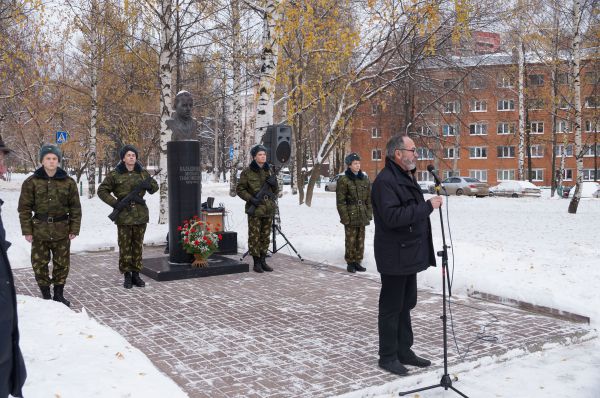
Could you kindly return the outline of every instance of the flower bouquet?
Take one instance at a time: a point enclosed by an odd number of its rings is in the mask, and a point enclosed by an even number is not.
[[[207,259],[218,247],[218,242],[223,236],[211,230],[211,225],[200,220],[198,216],[194,216],[189,220],[184,220],[183,225],[177,227],[180,234],[183,249],[188,253],[194,255],[194,260],[191,266],[198,267],[203,267],[207,265]],[[221,226],[218,224],[216,230]]]

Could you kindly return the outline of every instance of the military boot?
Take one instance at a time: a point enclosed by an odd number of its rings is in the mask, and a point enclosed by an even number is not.
[[[354,273],[356,272],[355,263],[351,262],[349,263],[347,263],[347,272]]]
[[[135,271],[134,271],[131,273],[132,277],[132,284],[138,287],[143,287],[145,286],[145,282],[143,281],[139,275],[139,272]]]
[[[54,295],[53,300],[62,303],[68,307],[70,307],[70,301],[63,297],[64,285],[54,285]]]
[[[359,262],[355,262],[354,264],[356,271],[361,272],[365,272],[366,270],[366,268],[362,266]]]
[[[272,270],[274,269],[267,264],[266,263],[266,256],[263,256],[260,258],[261,262],[261,266],[264,271],[270,272],[274,271]]]
[[[265,271],[263,271],[261,258],[257,256],[253,256],[254,263],[253,268],[254,271],[258,273],[262,273]]]
[[[52,299],[52,297],[50,291],[50,286],[39,286],[42,296],[44,300],[48,300]]]
[[[133,288],[132,287],[132,276],[131,272],[125,272],[124,275],[124,282],[123,284],[124,288],[129,289]]]

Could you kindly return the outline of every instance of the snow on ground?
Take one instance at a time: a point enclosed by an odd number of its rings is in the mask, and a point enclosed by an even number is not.
[[[118,333],[90,318],[85,312],[75,313],[62,304],[33,297],[18,295],[19,322],[21,338],[20,344],[26,363],[28,375],[23,392],[26,397],[40,398],[44,397],[79,398],[83,397],[156,398],[170,397],[174,398],[187,396],[170,378],[158,371],[146,356],[140,351],[132,346]]]
[[[545,189],[542,198],[487,198],[451,197],[443,210],[449,209],[451,233],[445,235],[454,250],[453,294],[463,295],[478,291],[558,309],[590,317],[593,328],[600,326],[600,246],[598,242],[598,223],[600,219],[600,199],[582,199],[577,214],[567,214],[568,200],[549,197]],[[499,364],[484,364],[468,374],[474,394],[492,389],[499,395],[503,385],[519,385],[523,389],[497,396],[529,397],[542,396],[565,390],[564,381],[571,387],[586,390],[594,396],[600,396],[600,367],[597,354],[600,350],[600,342],[594,341],[564,349],[555,349]],[[282,231],[303,257],[333,266],[344,267],[344,232],[335,208],[335,194],[316,187],[312,207],[298,206],[298,196],[291,195],[287,185],[280,203]],[[97,198],[88,199],[84,195],[82,199],[83,213],[82,233],[72,242],[72,250],[76,252],[116,247],[116,228],[107,217],[111,210]],[[29,267],[29,244],[21,237],[16,210],[20,185],[25,176],[16,174],[10,183],[0,181],[0,196],[5,202],[3,216],[9,240],[13,242],[9,255],[13,268]],[[213,195],[216,204],[223,203],[228,213],[226,228],[237,232],[239,250],[246,250],[247,223],[242,200],[228,196],[228,184],[204,182],[202,199]],[[158,217],[158,195],[146,196],[152,218],[146,233],[146,244],[163,244],[168,226],[155,224]],[[441,291],[441,278],[438,266],[419,274],[419,286],[437,292]],[[370,273],[376,273],[373,251],[374,225],[369,225],[366,232],[364,264]],[[442,246],[438,212],[431,215],[436,251]],[[537,379],[549,383],[544,389],[532,389]],[[532,383],[503,382],[510,379],[518,381],[525,377]],[[371,397],[379,389],[361,393]],[[294,254],[287,246],[281,253]],[[283,243],[283,238],[278,236],[278,247]],[[567,393],[552,396],[575,396]],[[437,396],[424,393],[422,397]],[[421,376],[428,382],[428,376]]]

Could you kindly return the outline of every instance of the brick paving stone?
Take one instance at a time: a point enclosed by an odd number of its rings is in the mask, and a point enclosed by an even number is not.
[[[302,264],[294,257],[277,254],[269,262],[276,270],[272,273],[245,273],[158,283],[146,277],[146,288],[126,290],[122,287],[122,278],[117,269],[118,254],[111,252],[73,254],[70,274],[65,290],[74,310],[79,312],[84,306],[88,313],[100,322],[114,329],[148,356],[153,363],[183,388],[193,398],[248,397],[327,397],[393,381],[397,378],[377,368],[377,307],[380,285],[378,275],[348,274],[345,270],[306,261]],[[585,326],[467,297],[452,297],[451,305],[456,337],[462,356],[458,355],[450,334],[449,365],[493,355],[500,355],[517,348],[536,351],[548,342],[573,343],[593,332]],[[441,295],[419,290],[419,302],[413,313],[416,352],[432,360],[434,369],[442,366]],[[18,294],[39,296],[32,271],[28,268],[14,271]],[[144,254],[147,258],[163,254],[161,247],[147,247]],[[476,336],[484,329],[489,340],[477,340]],[[410,368],[413,374],[428,370]]]

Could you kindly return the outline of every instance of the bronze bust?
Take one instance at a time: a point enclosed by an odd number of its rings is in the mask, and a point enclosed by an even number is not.
[[[171,118],[166,121],[167,126],[172,132],[171,141],[198,140],[198,132],[197,134],[198,125],[196,120],[192,118],[193,99],[190,93],[186,91],[180,91],[176,96],[174,105],[175,111],[172,113]]]

